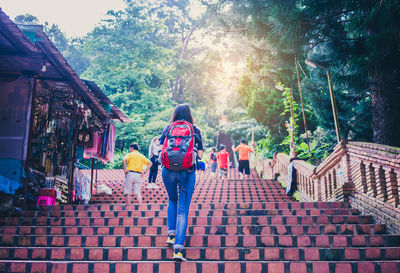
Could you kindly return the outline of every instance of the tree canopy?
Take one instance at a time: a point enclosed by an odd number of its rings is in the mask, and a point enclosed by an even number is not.
[[[289,118],[283,114],[283,93],[276,89],[276,83],[281,82],[294,91],[294,100],[299,101],[296,72],[296,65],[300,66],[300,76],[304,94],[305,112],[309,124],[308,128],[314,130],[319,127],[329,132],[334,129],[327,79],[324,71],[307,67],[304,62],[306,58],[325,67],[330,71],[336,96],[340,123],[343,138],[361,140],[400,146],[398,135],[400,124],[393,118],[399,115],[400,92],[396,91],[399,83],[399,23],[400,8],[399,1],[354,1],[350,0],[336,1],[303,0],[289,1],[265,0],[221,0],[209,7],[220,19],[219,23],[227,33],[237,32],[252,45],[248,60],[248,73],[243,75],[238,91],[249,114],[268,128],[271,137],[279,141],[283,138],[282,129]],[[329,143],[335,143],[333,138],[325,140]]]
[[[324,70],[307,66],[305,60],[311,60],[330,71],[337,102],[342,138],[400,146],[400,123],[395,120],[400,114],[400,68],[399,28],[400,1],[352,0],[329,1],[325,0],[227,0],[201,1],[207,12],[193,16],[191,1],[157,0],[126,1],[126,9],[119,11],[109,11],[105,19],[87,35],[78,39],[68,39],[58,26],[45,24],[45,31],[81,77],[96,81],[115,104],[133,120],[131,124],[118,126],[117,148],[125,151],[131,142],[138,142],[143,153],[153,136],[159,135],[168,122],[175,104],[186,102],[192,106],[196,123],[202,129],[207,145],[212,147],[218,130],[228,133],[237,141],[243,137],[250,138],[253,131],[265,156],[271,156],[274,151],[288,151],[289,133],[293,130],[298,151],[304,159],[307,155],[296,71],[298,67],[303,97],[304,109],[313,157],[322,159],[336,143],[327,78]],[[19,16],[15,20],[19,23],[37,24],[37,17],[28,14]],[[228,120],[228,124],[219,126],[221,116]],[[294,121],[290,121],[291,105],[293,105]]]

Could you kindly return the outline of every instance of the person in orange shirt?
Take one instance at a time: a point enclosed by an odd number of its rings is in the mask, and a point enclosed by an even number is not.
[[[226,179],[228,175],[229,165],[230,167],[229,161],[230,163],[229,153],[226,152],[226,147],[223,145],[222,144],[220,148],[221,150],[217,155],[217,161],[218,165],[219,173],[220,178],[225,179]]]
[[[240,178],[243,178],[243,172],[246,179],[250,173],[249,157],[249,153],[252,152],[254,152],[252,148],[247,145],[247,142],[245,138],[241,139],[241,144],[234,149],[234,152],[238,151],[239,153],[239,172]]]

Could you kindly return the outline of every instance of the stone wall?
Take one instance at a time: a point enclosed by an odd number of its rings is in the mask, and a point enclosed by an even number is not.
[[[395,234],[400,234],[400,209],[396,208],[391,205],[375,199],[367,195],[357,192],[353,192],[355,193],[350,196],[349,200],[352,207],[358,209],[362,215],[374,215],[375,221],[382,224],[386,224],[388,232]]]

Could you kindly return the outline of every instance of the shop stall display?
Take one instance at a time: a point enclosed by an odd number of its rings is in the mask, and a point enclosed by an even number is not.
[[[102,124],[80,100],[78,96],[74,94],[73,90],[64,84],[47,81],[38,81],[37,86],[36,94],[33,105],[33,115],[32,130],[30,142],[30,147],[29,166],[33,169],[43,174],[47,180],[51,178],[54,182],[52,187],[60,192],[60,203],[66,203],[68,199],[68,182],[71,178],[71,168],[75,169],[73,163],[75,159],[72,150],[73,145],[82,144],[87,146],[93,145],[93,141],[85,141],[86,137],[81,135],[82,141],[78,142],[79,134],[84,129],[90,133],[95,132],[98,134],[105,128]],[[78,175],[73,180],[73,184],[75,188],[75,194],[72,201],[81,200],[90,200],[87,194],[82,195],[78,189],[85,188],[87,181],[83,176]],[[104,130],[109,135],[107,129]]]
[[[42,197],[46,204],[62,203],[81,202],[89,202],[93,180],[93,168],[91,177],[81,175],[80,171],[75,169],[77,158],[92,158],[92,169],[94,158],[105,163],[113,159],[115,144],[115,128],[112,121],[131,122],[108,98],[94,82],[80,79],[43,30],[41,25],[16,25],[0,8],[0,91],[0,150],[0,193],[7,197],[0,197],[0,209],[2,200],[22,200],[28,205],[37,205],[37,197]],[[52,195],[45,195],[52,191]],[[4,207],[9,206],[7,201]]]

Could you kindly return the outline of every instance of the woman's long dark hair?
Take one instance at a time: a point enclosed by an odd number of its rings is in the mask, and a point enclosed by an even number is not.
[[[191,113],[190,106],[187,104],[180,104],[176,106],[173,113],[171,117],[171,123],[176,121],[179,120],[184,120],[192,124],[193,124],[193,118]]]

